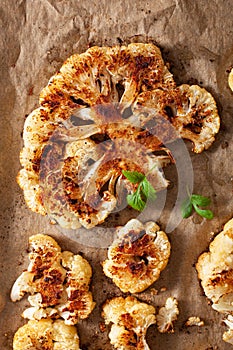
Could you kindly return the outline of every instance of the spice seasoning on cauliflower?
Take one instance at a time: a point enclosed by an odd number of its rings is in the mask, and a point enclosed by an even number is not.
[[[67,325],[74,325],[81,319],[86,319],[93,309],[95,305],[93,301],[91,292],[89,290],[89,286],[92,274],[92,269],[88,262],[80,256],[67,251],[61,252],[61,248],[53,238],[47,235],[39,234],[30,237],[29,241],[30,249],[29,257],[30,263],[27,270],[22,273],[15,282],[11,291],[11,298],[13,302],[19,300],[27,293],[31,294],[28,298],[31,307],[25,310],[22,316],[29,319],[36,320],[49,317],[54,318],[62,317]]]
[[[77,334],[76,326],[69,326],[64,323],[64,321],[60,320],[43,319],[39,321],[33,320],[28,321],[28,323],[21,327],[17,330],[14,336],[13,343],[13,350],[39,349],[42,350],[79,350],[79,338]]]
[[[204,253],[199,256],[196,266],[197,272],[206,296],[212,301],[212,307],[219,312],[226,313],[233,311],[233,218],[225,224],[222,232],[219,233],[210,244],[209,251]]]
[[[136,293],[141,292],[154,283],[159,277],[161,272],[167,265],[170,254],[170,244],[167,236],[159,227],[155,222],[148,222],[143,224],[138,220],[132,219],[124,226],[119,228],[117,233],[118,237],[108,249],[108,258],[103,263],[103,270],[106,276],[112,279],[115,284],[124,292]]]
[[[174,324],[173,326],[174,321],[176,321],[179,314],[178,305],[178,303],[176,299],[172,297],[169,297],[166,301],[165,306],[160,308],[158,313],[156,317],[158,329],[160,333],[174,333]]]
[[[53,76],[40,94],[39,107],[30,113],[25,122],[23,134],[24,146],[20,156],[20,160],[22,167],[17,178],[19,186],[23,189],[25,200],[30,209],[43,215],[47,214],[62,227],[76,229],[82,226],[89,229],[103,222],[118,205],[123,190],[130,194],[133,190],[121,175],[123,170],[146,173],[156,162],[160,164],[151,175],[155,175],[154,183],[155,191],[165,189],[168,183],[159,169],[169,163],[172,157],[165,144],[181,137],[191,140],[194,144],[194,150],[197,154],[210,147],[219,128],[220,122],[214,98],[205,90],[195,85],[191,86],[185,84],[177,87],[170,72],[164,62],[159,48],[152,44],[132,43],[127,46],[103,47],[92,47],[82,54],[76,54],[67,59],[58,73]],[[162,150],[166,153],[163,157],[153,155],[153,151]],[[72,143],[72,152],[66,152]],[[134,153],[137,164],[131,158]]]
[[[149,350],[148,344],[146,342],[146,333],[149,326],[156,323],[155,311],[154,307],[143,302],[139,302],[136,298],[130,296],[125,298],[121,297],[116,297],[110,300],[106,301],[103,307],[102,317],[104,318],[106,325],[111,324],[111,329],[109,334],[110,342],[116,349],[121,350]]]

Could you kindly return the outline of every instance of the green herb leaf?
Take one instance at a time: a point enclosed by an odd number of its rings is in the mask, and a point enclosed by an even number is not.
[[[127,195],[127,203],[134,209],[141,211],[145,208],[147,199],[154,200],[156,199],[156,191],[150,182],[149,182],[144,174],[136,171],[132,171],[122,170],[122,174],[132,183],[134,184],[138,184],[138,186],[135,192],[131,194]]]
[[[147,199],[154,200],[155,200],[157,196],[156,195],[156,191],[149,181],[148,181],[146,177],[142,180],[141,185],[141,190],[144,195]]]
[[[210,198],[201,195],[195,194],[190,195],[188,188],[187,190],[188,194],[188,198],[183,202],[181,207],[182,215],[183,218],[188,218],[192,213],[192,211],[193,207],[195,211],[201,216],[207,219],[211,220],[214,216],[213,212],[210,210],[202,209],[198,206],[204,207],[208,206],[211,202]]]
[[[141,182],[145,177],[146,176],[142,173],[136,171],[132,171],[122,170],[123,175],[132,183],[135,184]]]
[[[195,204],[193,204],[193,206],[196,212],[201,216],[205,218],[210,220],[213,219],[214,215],[212,211],[210,210],[205,210],[201,209]]]
[[[199,195],[193,194],[192,194],[190,199],[192,204],[195,204],[199,206],[203,206],[203,207],[207,206],[211,203],[211,199],[207,197]]]
[[[132,194],[127,195],[127,203],[134,209],[139,211],[143,211],[145,207],[146,204],[141,197],[140,192],[137,192],[137,191]]]
[[[183,219],[184,218],[189,218],[187,217],[191,216],[192,212],[192,202],[191,204],[190,198],[187,198],[182,204],[181,209]]]

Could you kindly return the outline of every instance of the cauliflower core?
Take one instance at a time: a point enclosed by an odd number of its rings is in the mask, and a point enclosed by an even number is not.
[[[91,292],[89,290],[89,286],[92,274],[91,267],[87,261],[79,255],[75,255],[68,251],[61,252],[61,248],[53,238],[42,234],[38,234],[30,237],[29,241],[30,249],[29,257],[30,263],[27,270],[22,273],[15,282],[11,291],[11,298],[14,302],[21,299],[27,293],[31,294],[28,298],[31,307],[25,310],[22,316],[32,320],[38,320],[49,317],[54,318],[62,317],[67,325],[74,325],[81,319],[86,319],[93,309],[95,305],[93,301]]]
[[[149,348],[145,338],[148,327],[156,322],[155,313],[155,308],[152,306],[142,302],[140,302],[135,298],[131,296],[125,298],[121,297],[117,297],[107,301],[104,305],[102,315],[107,325],[111,323],[111,330],[109,334],[110,342],[116,349],[121,350],[149,350]]]
[[[13,350],[34,350],[38,349],[43,350],[79,350],[79,338],[75,327],[66,325],[63,320],[57,320],[53,321],[49,319],[45,319],[39,321],[31,320],[26,324],[18,329],[14,336],[13,343]]]
[[[103,262],[103,270],[106,276],[112,279],[115,284],[124,292],[136,293],[141,292],[147,288],[159,278],[161,272],[167,265],[170,254],[170,244],[168,238],[164,232],[160,230],[159,226],[153,222],[148,222],[144,224],[135,219],[131,219],[125,226],[119,228],[118,233],[118,237],[108,249],[108,259]]]
[[[176,299],[172,297],[169,297],[166,301],[165,306],[159,309],[159,311],[156,317],[158,329],[160,333],[174,333],[174,328],[173,324],[175,320],[176,321],[179,314],[178,305],[178,303]]]
[[[66,60],[58,73],[53,76],[40,94],[39,105],[26,119],[23,134],[24,146],[20,156],[22,167],[17,178],[18,183],[23,190],[26,202],[30,209],[43,215],[47,214],[64,228],[76,229],[82,226],[89,229],[103,222],[118,205],[123,194],[132,192],[132,187],[121,175],[123,170],[137,171],[147,173],[151,168],[151,164],[157,163],[158,167],[153,169],[154,186],[157,191],[166,188],[168,184],[161,171],[161,167],[165,166],[171,160],[171,155],[164,143],[183,137],[194,142],[194,151],[198,153],[209,147],[214,140],[214,136],[218,132],[220,123],[215,102],[211,95],[205,90],[197,86],[182,85],[178,88],[164,62],[159,48],[152,44],[132,43],[127,46],[103,47],[92,47],[82,54],[75,54]],[[166,152],[163,157],[152,153],[162,149]]]

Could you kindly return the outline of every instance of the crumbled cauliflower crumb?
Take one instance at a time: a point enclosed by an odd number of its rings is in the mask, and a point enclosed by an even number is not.
[[[148,222],[143,224],[138,220],[132,219],[124,226],[119,228],[118,233],[118,237],[108,249],[108,258],[103,263],[103,270],[106,276],[112,279],[115,284],[124,292],[136,293],[144,291],[147,288],[159,278],[161,272],[167,265],[170,254],[170,244],[167,235],[162,231],[160,231],[159,226],[153,222]]]
[[[154,307],[143,302],[139,302],[135,297],[130,296],[125,298],[121,297],[117,297],[107,301],[103,307],[102,317],[104,318],[106,324],[112,323],[111,328],[109,335],[110,341],[115,348],[119,350],[149,350],[149,348],[145,338],[148,327],[156,322],[155,311]]]
[[[204,321],[203,321],[198,317],[194,316],[190,316],[192,317],[189,317],[187,321],[185,322],[185,326],[189,327],[193,326],[197,326],[199,327],[204,326]]]
[[[65,325],[64,321],[60,320],[53,321],[49,319],[44,319],[39,321],[31,320],[26,324],[18,329],[14,336],[13,343],[13,350],[39,349],[42,350],[79,350],[79,339],[76,328],[72,326]]]
[[[26,293],[30,293],[28,300],[31,306],[23,312],[22,316],[31,320],[39,320],[43,318],[54,318],[62,317],[67,325],[74,325],[81,319],[87,318],[93,309],[95,305],[93,301],[91,292],[89,290],[89,286],[92,274],[92,269],[88,262],[80,256],[67,251],[63,252],[57,243],[52,237],[41,234],[32,236],[29,240],[30,248],[29,258],[30,262],[27,270],[22,273],[15,282],[11,291],[11,297],[12,301],[20,300]]]
[[[173,322],[178,319],[177,318],[179,314],[178,305],[178,303],[176,299],[172,297],[169,297],[166,301],[165,306],[159,309],[159,311],[156,318],[159,332],[164,333],[174,333],[174,329]]]

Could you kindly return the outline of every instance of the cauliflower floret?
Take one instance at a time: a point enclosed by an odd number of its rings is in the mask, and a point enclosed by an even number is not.
[[[27,298],[31,306],[23,312],[22,316],[31,320],[38,320],[49,317],[54,318],[63,317],[66,324],[71,325],[76,324],[79,320],[88,317],[95,305],[93,301],[91,292],[89,290],[89,286],[92,274],[92,269],[88,262],[80,256],[67,251],[63,252],[55,240],[51,237],[46,235],[38,234],[29,238],[30,248],[31,252],[29,254],[30,263],[27,270],[22,273],[15,282],[11,291],[11,297],[12,301],[20,300],[27,292],[31,295]]]
[[[157,89],[150,91],[146,91],[139,94],[133,106],[133,110],[138,116],[142,125],[149,123],[155,126],[153,131],[164,143],[177,139],[181,137],[192,141],[194,145],[193,151],[200,154],[204,149],[208,149],[214,141],[215,137],[219,130],[220,126],[220,120],[215,100],[209,92],[197,85],[192,85],[184,84],[172,89],[168,91],[161,89]],[[157,114],[162,117],[156,117]]]
[[[173,322],[176,321],[179,314],[178,305],[178,303],[176,299],[172,297],[169,297],[166,301],[165,306],[159,309],[159,311],[156,318],[159,332],[164,333],[174,333],[174,329]]]
[[[31,320],[26,324],[18,329],[14,336],[13,343],[13,350],[30,350],[34,349],[47,350],[79,350],[79,339],[76,328],[73,326],[69,326],[65,325],[64,321],[58,320],[53,321],[49,319],[44,319],[39,321]]]
[[[233,345],[233,317],[232,315],[228,315],[227,319],[224,320],[225,324],[229,327],[228,331],[224,332],[223,337],[222,337],[224,341],[229,343]]]
[[[209,252],[200,255],[196,267],[202,286],[207,297],[213,302],[212,307],[219,312],[233,312],[233,219],[231,219],[224,227],[223,231],[218,234],[211,243],[209,248]]]
[[[108,249],[108,259],[103,262],[103,270],[106,276],[111,278],[116,285],[124,292],[130,292],[132,293],[141,292],[147,288],[159,278],[161,272],[167,265],[170,254],[170,244],[168,238],[164,232],[160,230],[158,225],[153,222],[148,222],[144,224],[135,219],[132,219],[124,226],[118,230],[118,237]]]
[[[149,350],[149,348],[145,338],[147,330],[149,326],[156,323],[155,310],[154,306],[138,301],[135,297],[130,296],[126,298],[120,297],[116,297],[106,302],[103,307],[102,317],[104,318],[106,324],[112,323],[110,332],[109,336],[111,343],[116,349],[121,350]]]

